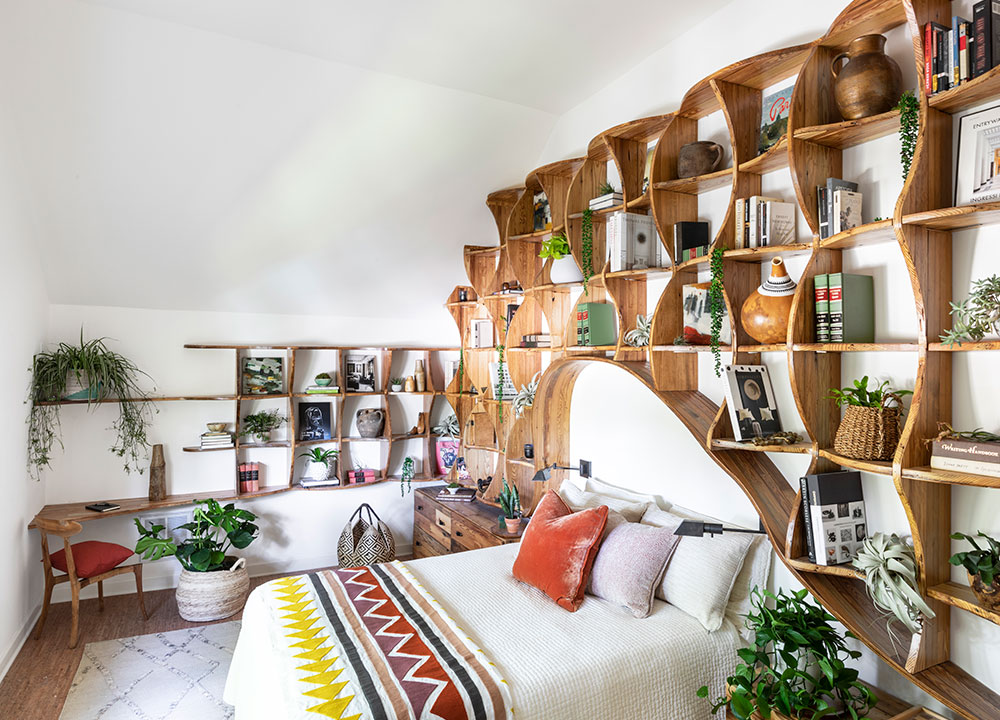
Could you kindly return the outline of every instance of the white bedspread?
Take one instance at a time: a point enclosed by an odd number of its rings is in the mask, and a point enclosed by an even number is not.
[[[728,620],[718,632],[708,633],[697,620],[659,600],[649,618],[639,619],[590,595],[575,614],[561,609],[539,591],[515,580],[510,573],[518,545],[510,545],[408,562],[413,573],[455,621],[492,660],[510,687],[514,716],[519,720],[581,720],[587,718],[634,720],[710,720],[710,704],[694,695],[699,686],[708,684],[715,698],[734,666],[741,641],[735,627]],[[286,716],[282,709],[288,689],[281,687],[282,673],[274,667],[273,638],[264,597],[259,590],[250,595],[243,618],[243,627],[224,695],[226,702],[236,705],[236,720],[279,720]]]

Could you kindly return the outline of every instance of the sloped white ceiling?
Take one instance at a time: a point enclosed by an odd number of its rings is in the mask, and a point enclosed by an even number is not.
[[[549,111],[581,99],[598,76],[615,71],[623,43],[594,30],[611,6],[552,4],[447,2],[329,3],[306,0],[131,1],[3,0],[9,94],[52,302],[171,309],[415,317],[440,306],[449,288],[463,279],[462,244],[494,244],[497,236],[483,199],[490,190],[518,182],[535,166],[556,117]],[[632,2],[648,8],[657,22],[636,25],[637,46],[664,42],[678,29],[662,22],[664,3]],[[582,21],[554,31],[554,22],[571,14]]]

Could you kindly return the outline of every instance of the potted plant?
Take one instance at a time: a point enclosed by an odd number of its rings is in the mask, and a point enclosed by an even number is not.
[[[532,408],[537,389],[541,373],[541,370],[535,374],[530,382],[526,386],[522,385],[521,389],[514,398],[513,403],[513,408],[517,417],[521,416],[526,408]]]
[[[403,389],[405,381],[405,378],[401,377],[394,377],[390,380],[390,384],[392,392],[401,392]]]
[[[327,449],[318,446],[307,452],[300,453],[299,457],[306,458],[306,462],[305,477],[315,481],[324,481],[328,479],[332,472],[340,451],[333,449]]]
[[[458,490],[462,488],[462,485],[457,482],[451,481],[446,486],[446,490],[452,495],[456,494]]]
[[[285,418],[276,409],[272,410],[256,412],[243,417],[243,426],[240,432],[241,437],[252,436],[261,444],[270,443],[270,433],[285,423]]]
[[[899,440],[899,420],[902,413],[902,397],[913,393],[908,390],[891,389],[889,381],[884,381],[873,389],[868,390],[869,378],[865,376],[850,387],[830,390],[826,399],[834,400],[839,408],[847,408],[835,437],[834,448],[837,453],[846,457],[865,460],[891,460]]]
[[[636,328],[627,331],[623,339],[626,344],[633,347],[643,347],[648,346],[650,342],[651,324],[651,317],[640,314],[636,315]]]
[[[412,457],[408,456],[404,459],[401,471],[400,481],[401,497],[403,497],[407,491],[412,490],[412,481],[415,475],[415,463]]]
[[[249,577],[243,559],[228,554],[233,549],[243,550],[257,538],[259,531],[254,513],[236,507],[232,503],[222,506],[214,499],[195,501],[193,521],[179,527],[189,533],[188,537],[179,543],[167,535],[159,537],[164,528],[161,524],[145,528],[137,517],[135,523],[140,536],[134,551],[146,560],[154,561],[166,556],[175,556],[183,568],[175,591],[179,613],[186,621],[205,622],[229,617],[241,610],[249,590]]]
[[[459,447],[458,436],[460,432],[459,423],[456,415],[452,413],[446,417],[438,424],[432,427],[433,434],[437,436],[435,442],[435,451],[438,475],[446,475],[452,468],[458,455]]]
[[[746,627],[754,633],[753,645],[736,650],[740,660],[733,675],[727,678],[728,692],[713,701],[713,715],[725,707],[741,720],[757,717],[772,718],[772,709],[797,720],[816,720],[844,709],[854,719],[862,718],[878,701],[868,687],[858,681],[858,671],[847,666],[845,660],[861,658],[861,653],[847,648],[846,639],[855,637],[849,632],[842,636],[831,624],[836,619],[823,608],[807,600],[808,591],[804,589],[789,595],[781,591],[777,595],[754,587],[751,598],[752,609],[746,619]],[[702,686],[697,693],[702,698],[710,697],[708,686]],[[768,600],[773,602],[773,610],[765,605]]]
[[[583,275],[576,263],[570,251],[569,243],[564,233],[560,233],[552,235],[542,242],[539,257],[545,259],[552,259],[550,278],[553,283],[569,283],[583,281]]]
[[[939,337],[944,344],[950,346],[956,343],[961,345],[963,341],[980,341],[986,336],[1000,334],[1000,276],[995,275],[972,282],[972,289],[968,297],[959,303],[951,303],[950,313],[954,320],[954,327]]]
[[[508,484],[503,477],[503,486],[498,496],[498,501],[500,505],[503,515],[505,527],[509,533],[515,533],[519,530],[522,519],[522,512],[517,488]]]
[[[55,349],[38,353],[33,357],[30,396],[32,407],[28,423],[28,464],[30,472],[37,478],[41,468],[50,464],[54,444],[62,445],[61,438],[59,405],[41,403],[57,403],[63,400],[84,400],[92,410],[100,401],[118,401],[118,417],[112,426],[117,436],[110,451],[124,459],[125,472],[143,472],[149,448],[147,433],[154,409],[147,393],[139,387],[140,376],[148,377],[131,360],[109,349],[104,337],[84,342],[82,329],[79,345],[59,343]]]
[[[315,384],[321,387],[329,386],[332,382],[332,378],[327,372],[323,372],[316,375],[314,379]]]
[[[997,578],[1000,574],[1000,541],[980,531],[976,536],[985,540],[988,547],[984,550],[972,536],[957,532],[950,536],[955,540],[967,540],[975,550],[956,553],[950,559],[951,565],[962,566],[966,569],[972,590],[980,604],[986,609],[994,611],[1000,608],[1000,583]]]

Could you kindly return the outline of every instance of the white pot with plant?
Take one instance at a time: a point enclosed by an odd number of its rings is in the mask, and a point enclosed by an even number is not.
[[[253,437],[258,444],[268,444],[271,439],[271,432],[284,424],[286,420],[277,410],[255,412],[244,417],[240,437]]]
[[[319,482],[327,480],[333,472],[339,452],[338,450],[319,447],[314,447],[311,451],[300,453],[299,457],[307,459],[304,474],[304,478]]]
[[[538,257],[545,259],[552,259],[550,278],[553,283],[568,283],[579,282],[583,281],[583,275],[571,253],[569,243],[564,233],[557,233],[543,241]]]
[[[403,391],[405,380],[405,378],[401,377],[393,377],[390,382],[391,392],[399,392]]]
[[[154,561],[167,556],[175,556],[183,568],[176,591],[177,608],[182,618],[194,622],[207,622],[230,617],[242,609],[249,591],[250,582],[244,559],[228,554],[233,549],[241,550],[246,548],[257,538],[259,531],[254,513],[236,507],[232,503],[222,506],[214,499],[196,502],[192,522],[182,525],[181,529],[188,531],[188,538],[178,543],[168,535],[160,538],[163,526],[157,525],[147,528],[136,518],[135,523],[140,535],[135,551],[146,560]]]

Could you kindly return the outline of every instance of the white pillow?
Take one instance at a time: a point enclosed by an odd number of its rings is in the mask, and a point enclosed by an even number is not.
[[[709,631],[718,630],[722,625],[731,593],[753,539],[751,535],[735,533],[723,535],[698,537],[681,537],[656,596],[694,617]],[[643,516],[642,523],[664,528],[674,526],[684,517],[650,507]]]
[[[607,483],[596,478],[586,478],[585,489],[590,492],[609,497],[636,502],[649,503],[662,509],[667,510],[671,509],[670,504],[660,500],[655,495],[640,493],[618,487]]]
[[[569,479],[563,481],[558,491],[559,495],[569,507],[575,511],[606,505],[610,510],[614,510],[622,514],[627,522],[639,522],[650,503],[645,501],[635,502],[581,490]]]

